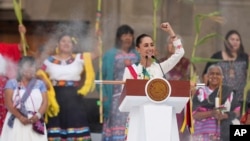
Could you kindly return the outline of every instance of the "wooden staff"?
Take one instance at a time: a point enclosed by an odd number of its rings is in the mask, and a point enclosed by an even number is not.
[[[125,84],[126,82],[125,81],[113,80],[95,80],[94,82],[97,84]],[[195,86],[200,87],[205,86],[205,83],[196,83]]]
[[[216,96],[215,103],[215,108],[221,112],[221,110],[224,110],[220,108],[222,107],[220,107],[222,103],[222,80],[220,80],[219,88],[217,98]],[[218,125],[220,125],[220,120],[218,120]]]
[[[14,11],[19,24],[19,25],[23,25],[22,9],[22,4],[21,0],[13,0]],[[24,33],[20,33],[21,38],[21,42],[23,50],[23,55],[26,56],[27,56],[27,51],[26,49],[28,48],[27,41],[26,41]]]
[[[153,39],[156,43],[157,37],[157,12],[159,9],[160,4],[160,0],[153,0]]]
[[[96,17],[95,30],[98,41],[98,48],[101,55],[102,55],[102,48],[103,44],[102,46],[101,30],[100,26],[101,16],[101,10],[102,0],[97,0],[97,10]],[[101,123],[103,123],[103,93],[102,89],[103,87],[101,83],[100,87],[99,100],[99,116],[100,114],[99,121]],[[99,79],[102,79],[102,57],[99,57]]]
[[[98,84],[114,84],[112,85],[117,84],[125,84],[125,81],[121,81],[109,80],[95,80],[95,83]]]

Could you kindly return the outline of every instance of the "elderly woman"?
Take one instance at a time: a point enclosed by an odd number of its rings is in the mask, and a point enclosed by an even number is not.
[[[209,67],[207,72],[208,80],[208,84],[205,86],[198,89],[197,90],[193,97],[193,108],[194,128],[195,131],[193,135],[193,141],[229,141],[229,125],[239,123],[238,119],[240,111],[240,105],[237,100],[238,98],[234,91],[229,87],[222,84],[223,76],[221,66],[214,64]]]
[[[5,104],[8,110],[3,127],[1,140],[6,141],[16,141],[14,140],[23,141],[29,141],[33,140],[38,141],[47,141],[47,138],[45,124],[43,123],[40,124],[43,130],[39,130],[45,134],[35,132],[34,128],[34,123],[37,123],[41,119],[42,119],[45,112],[47,108],[47,98],[46,87],[42,80],[35,79],[35,74],[36,70],[35,61],[33,57],[23,57],[19,62],[18,66],[18,70],[17,79],[12,79],[8,80],[4,90],[5,98]]]

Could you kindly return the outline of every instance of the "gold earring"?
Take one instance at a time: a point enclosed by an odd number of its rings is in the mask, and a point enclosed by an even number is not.
[[[72,42],[76,45],[77,43],[77,41],[75,37],[71,37]]]
[[[59,48],[60,47],[56,46],[55,51],[56,54],[59,54]]]

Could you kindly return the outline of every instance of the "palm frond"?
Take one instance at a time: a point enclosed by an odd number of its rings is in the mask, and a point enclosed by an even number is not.
[[[22,19],[23,21],[22,17],[21,6],[21,2],[18,0],[13,0],[14,11],[16,16],[19,23],[20,24],[22,24]]]
[[[196,57],[192,57],[191,60],[192,63],[198,63],[211,62],[218,62],[223,60],[221,59],[216,59],[208,58]]]
[[[217,36],[219,34],[215,33],[212,33],[208,34],[204,37],[199,40],[198,41],[196,45],[195,46],[197,47],[205,43],[206,41],[207,43],[207,40],[211,39]]]
[[[201,25],[201,14],[200,16],[199,14],[195,16],[195,28],[196,34],[199,34],[200,33]]]

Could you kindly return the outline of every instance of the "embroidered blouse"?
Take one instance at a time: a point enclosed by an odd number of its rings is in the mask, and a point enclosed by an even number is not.
[[[48,73],[51,80],[55,80],[60,81],[58,80],[75,81],[79,81],[81,78],[81,74],[83,70],[83,66],[84,62],[82,54],[76,54],[75,56],[71,56],[69,59],[65,60],[59,60],[56,58],[52,56],[45,60],[43,65],[42,68],[44,70]]]

